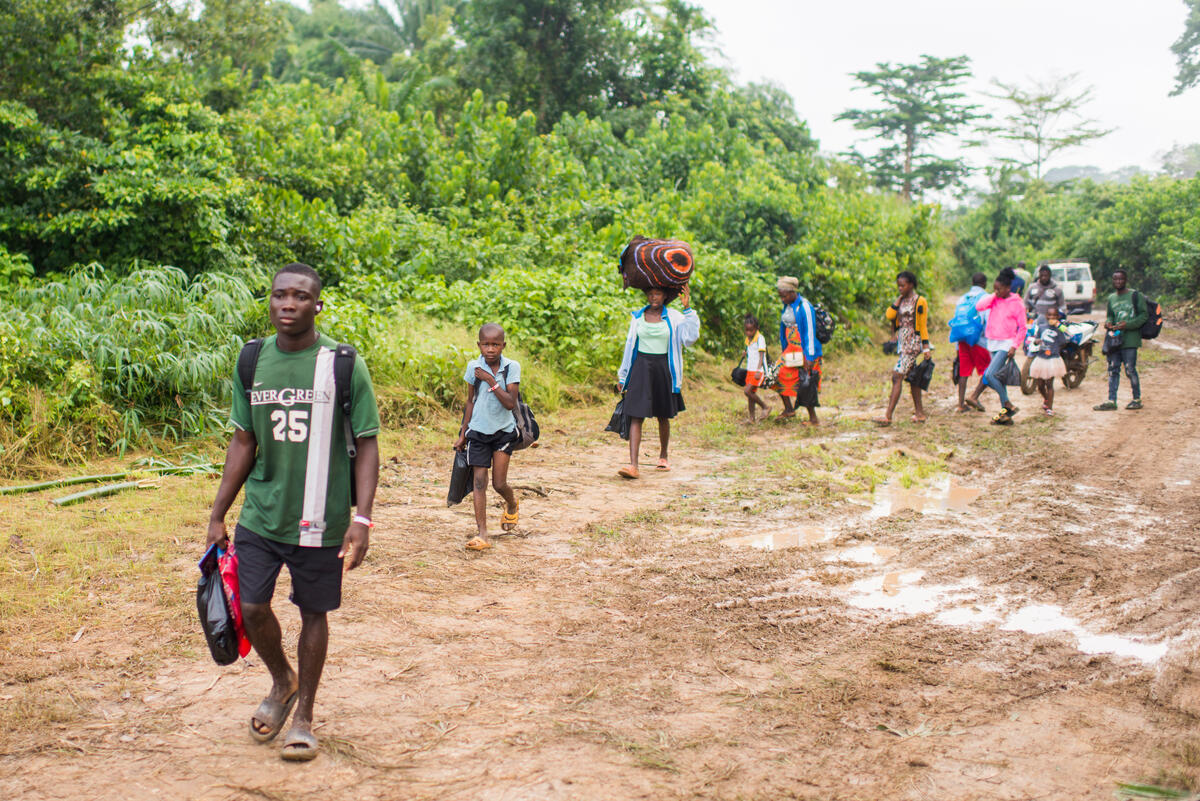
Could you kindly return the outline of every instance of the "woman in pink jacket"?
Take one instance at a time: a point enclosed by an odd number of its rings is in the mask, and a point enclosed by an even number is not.
[[[980,312],[990,310],[985,330],[988,349],[991,355],[991,362],[983,377],[983,382],[996,391],[1000,398],[1003,407],[991,422],[998,425],[1012,425],[1012,418],[1019,410],[1010,402],[1005,384],[997,374],[1006,361],[1011,358],[1023,343],[1026,335],[1027,321],[1025,305],[1019,296],[1010,291],[1016,273],[1010,268],[1003,268],[993,283],[994,293],[983,296],[975,306]]]

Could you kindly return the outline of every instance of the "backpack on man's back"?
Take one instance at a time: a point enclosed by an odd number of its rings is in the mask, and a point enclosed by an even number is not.
[[[1159,335],[1164,321],[1161,304],[1146,297],[1135,290],[1134,295],[1134,309],[1136,315],[1138,298],[1141,299],[1147,312],[1147,319],[1138,332],[1143,340],[1154,339]]]

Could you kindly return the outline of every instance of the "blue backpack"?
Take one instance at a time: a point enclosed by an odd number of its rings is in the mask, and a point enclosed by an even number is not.
[[[950,343],[965,342],[971,345],[976,344],[984,329],[982,316],[975,306],[979,295],[964,296],[956,305],[954,315],[949,322],[949,339]]]

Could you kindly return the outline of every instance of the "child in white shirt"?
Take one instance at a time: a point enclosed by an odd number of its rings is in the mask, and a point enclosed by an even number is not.
[[[747,398],[749,420],[753,423],[756,419],[756,406],[761,407],[764,412],[762,419],[766,420],[769,415],[768,406],[758,394],[758,389],[762,383],[767,362],[767,348],[765,338],[759,330],[759,322],[753,314],[746,314],[744,318],[744,328],[746,351],[746,366],[747,374],[744,392]]]

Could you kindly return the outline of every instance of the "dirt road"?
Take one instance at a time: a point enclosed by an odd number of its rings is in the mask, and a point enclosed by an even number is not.
[[[347,579],[344,609],[331,618],[331,647],[317,712],[324,753],[308,766],[281,763],[277,744],[254,746],[244,729],[269,680],[257,659],[219,670],[200,651],[164,660],[148,683],[130,685],[115,666],[90,675],[100,699],[73,722],[56,725],[0,758],[0,798],[271,799],[1030,799],[1111,798],[1116,781],[1155,780],[1184,784],[1200,781],[1200,679],[1200,543],[1200,362],[1195,339],[1179,334],[1143,374],[1147,408],[1100,415],[1089,408],[1104,396],[1098,368],[1078,391],[1058,393],[1058,419],[1035,419],[1033,398],[1023,398],[1019,424],[1006,432],[954,411],[941,387],[930,424],[877,431],[853,418],[869,411],[846,409],[817,431],[767,424],[738,434],[736,446],[700,449],[682,417],[673,471],[628,484],[615,477],[621,446],[591,426],[547,431],[542,447],[519,456],[512,475],[523,486],[521,533],[481,557],[460,549],[470,526],[468,505],[444,509],[442,464],[388,462],[370,561]],[[283,602],[283,622],[293,645],[299,622]],[[119,649],[123,634],[115,630],[94,647]],[[193,580],[181,565],[180,587]]]

